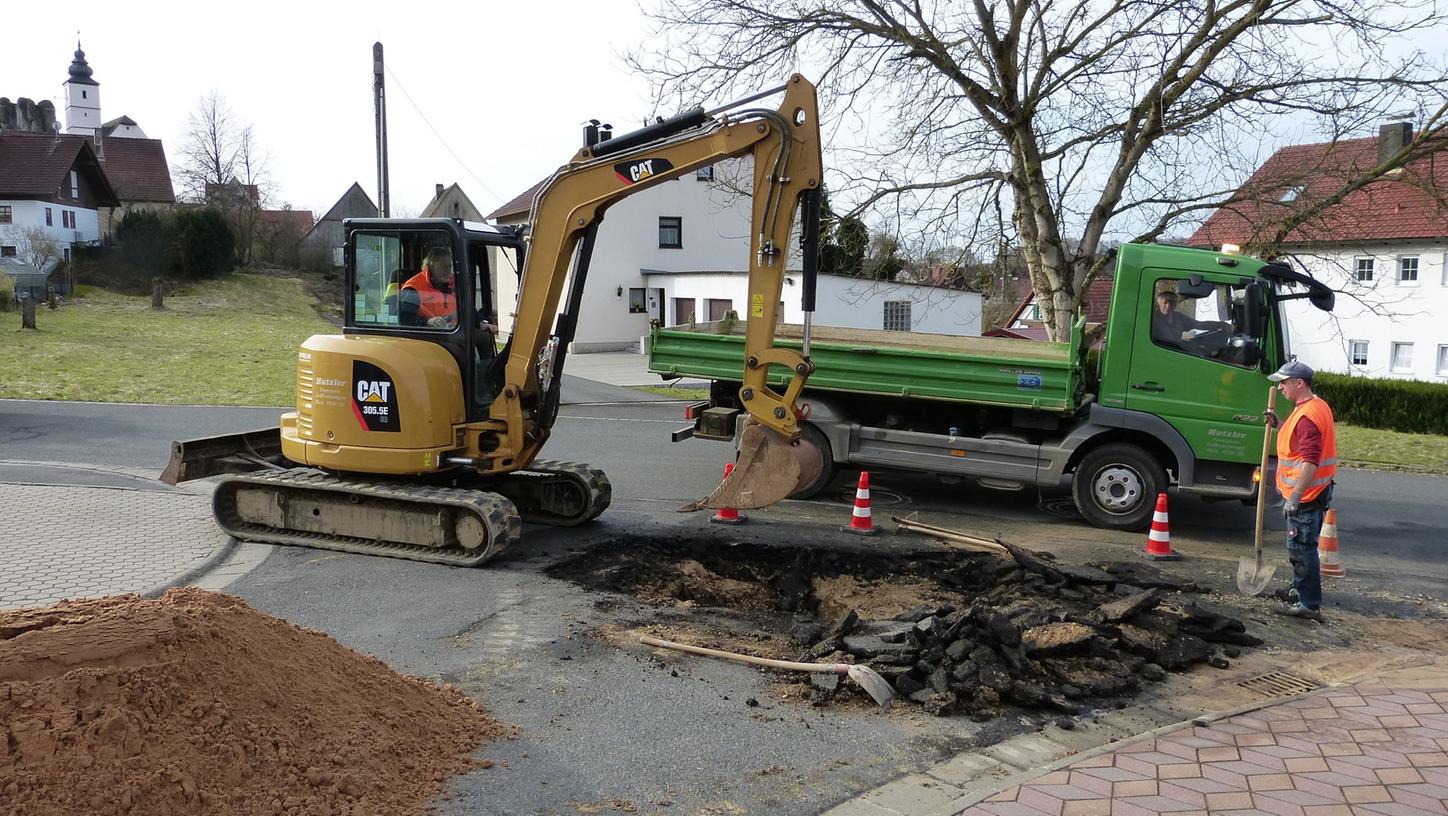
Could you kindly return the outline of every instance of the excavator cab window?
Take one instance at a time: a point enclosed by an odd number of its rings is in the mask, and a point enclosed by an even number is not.
[[[441,272],[452,267],[451,236],[442,230],[355,233],[353,237],[353,302],[349,325],[365,328],[407,327],[428,330],[450,331],[458,324],[458,296],[455,276]],[[426,273],[430,265],[436,271],[431,275]]]

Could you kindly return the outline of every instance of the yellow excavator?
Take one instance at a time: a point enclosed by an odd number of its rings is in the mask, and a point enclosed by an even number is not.
[[[350,219],[344,222],[344,334],[311,336],[298,350],[296,411],[283,414],[279,428],[176,442],[162,479],[169,483],[220,475],[212,503],[218,524],[235,538],[470,566],[486,562],[518,539],[522,521],[573,527],[597,517],[610,503],[610,482],[597,467],[537,459],[557,416],[565,354],[574,333],[595,240],[607,207],[628,196],[731,157],[752,157],[752,222],[741,401],[748,414],[734,473],[696,507],[764,507],[814,480],[822,464],[820,451],[800,437],[795,403],[811,372],[808,331],[814,296],[822,167],[815,87],[797,74],[784,84],[709,111],[701,106],[615,138],[590,127],[583,149],[551,176],[534,199],[528,228],[483,225],[451,219]],[[795,210],[801,211],[806,340],[800,352],[774,346],[777,313]],[[491,276],[509,273],[497,259],[515,256],[519,279],[513,331],[500,351],[493,332]],[[794,376],[781,394],[765,383],[769,366],[785,366]],[[777,110],[750,104],[783,92]]]

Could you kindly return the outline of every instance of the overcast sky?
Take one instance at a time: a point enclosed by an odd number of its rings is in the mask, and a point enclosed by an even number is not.
[[[459,183],[485,215],[564,163],[581,143],[581,124],[592,117],[613,123],[617,132],[638,127],[650,112],[647,85],[625,70],[618,54],[642,41],[647,24],[631,0],[533,0],[524,3],[260,2],[221,5],[73,2],[6,4],[4,45],[0,50],[0,97],[53,100],[64,122],[63,84],[73,55],[77,30],[100,91],[102,121],[127,114],[152,138],[162,139],[174,168],[188,117],[204,94],[217,90],[268,152],[276,200],[322,213],[356,180],[375,198],[376,186],[372,85],[372,44],[380,39],[386,49],[392,215],[416,215],[431,199],[435,183]]]

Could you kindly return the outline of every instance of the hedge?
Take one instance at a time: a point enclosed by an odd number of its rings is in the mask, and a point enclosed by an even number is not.
[[[1329,402],[1337,421],[1355,426],[1411,433],[1448,435],[1448,384],[1414,380],[1380,379],[1325,373],[1314,376],[1314,390]]]

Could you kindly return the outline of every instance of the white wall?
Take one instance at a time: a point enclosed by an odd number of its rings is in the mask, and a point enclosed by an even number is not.
[[[6,205],[12,207],[12,224],[0,226],[0,245],[16,245],[21,256],[26,252],[25,243],[19,234],[20,230],[32,227],[42,228],[64,247],[70,247],[73,243],[99,240],[99,218],[96,210],[30,200],[0,201],[0,205]],[[61,214],[62,210],[76,213],[76,225],[74,229],[62,228],[63,219]],[[44,213],[48,206],[52,212],[52,226],[46,227]]]
[[[1333,313],[1323,313],[1303,300],[1287,303],[1288,320],[1291,327],[1291,352],[1315,369],[1377,377],[1448,381],[1448,370],[1440,366],[1440,347],[1448,346],[1448,276],[1445,270],[1445,242],[1425,241],[1367,245],[1358,248],[1294,253],[1295,260],[1338,292]],[[1394,343],[1412,344],[1412,365],[1404,370],[1393,370],[1391,358]],[[1399,259],[1406,256],[1418,257],[1418,279],[1415,284],[1398,281]],[[1374,259],[1374,276],[1372,282],[1359,282],[1354,279],[1355,259],[1361,257]],[[1352,365],[1349,356],[1353,340],[1368,342],[1367,365]]]
[[[980,334],[982,302],[979,294],[912,284],[871,281],[852,278],[823,275],[818,279],[814,325],[880,330],[884,328],[884,303],[910,301],[910,331],[975,336]],[[706,298],[730,299],[737,314],[744,318],[747,295],[747,273],[717,274],[648,275],[649,285],[663,288],[667,305],[667,324],[674,324],[674,300],[680,299],[692,300],[697,322],[709,319]],[[788,274],[781,296],[784,306],[784,323],[801,323],[803,319],[799,272]]]

